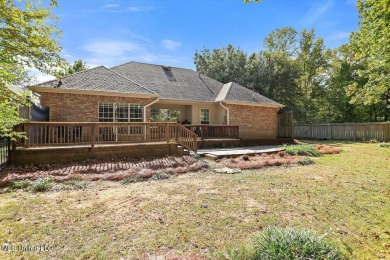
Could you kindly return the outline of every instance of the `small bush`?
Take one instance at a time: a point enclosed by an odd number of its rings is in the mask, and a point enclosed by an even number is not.
[[[16,181],[11,184],[11,188],[14,189],[24,189],[29,187],[30,185],[31,187],[31,181],[27,179],[22,180]]]
[[[310,145],[306,145],[302,144],[303,145],[284,145],[284,146],[286,153],[290,154],[291,155],[312,156],[319,156],[320,154],[315,146]]]
[[[147,181],[147,179],[138,177],[128,177],[123,179],[122,179],[121,183],[123,184],[127,184],[140,182]]]
[[[379,144],[380,147],[385,148],[390,148],[390,143],[383,143]]]
[[[158,172],[154,173],[150,179],[153,180],[161,180],[170,178],[170,175],[163,172]]]
[[[236,250],[228,250],[225,255],[225,258],[230,259],[267,259],[271,260],[286,259],[330,259],[334,260],[343,258],[342,254],[337,249],[327,242],[323,240],[321,236],[317,236],[313,231],[297,231],[290,228],[269,227],[265,229],[254,238],[252,244],[243,248],[242,247]]]
[[[63,185],[68,188],[68,187],[74,189],[84,189],[88,187],[89,183],[88,181],[81,179],[76,178],[63,182]]]
[[[48,190],[52,187],[54,180],[45,178],[47,179],[39,179],[33,182],[32,183],[31,188],[33,192],[43,192]]]
[[[304,157],[296,163],[300,164],[298,165],[308,165],[316,163],[314,161],[314,160],[309,157],[305,157],[307,156]]]

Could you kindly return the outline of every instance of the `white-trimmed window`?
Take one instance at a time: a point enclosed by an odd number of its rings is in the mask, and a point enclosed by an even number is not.
[[[209,110],[210,109],[201,109],[200,112],[200,123],[203,124],[208,124],[210,123]]]
[[[143,106],[139,104],[120,103],[104,102],[100,102],[99,105],[99,122],[143,122]]]

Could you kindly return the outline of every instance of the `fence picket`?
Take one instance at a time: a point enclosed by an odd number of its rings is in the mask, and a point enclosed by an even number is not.
[[[297,138],[329,139],[348,140],[369,140],[374,139],[378,141],[390,141],[390,123],[377,123],[371,122],[369,123],[345,123],[323,124],[298,124],[294,125],[294,137]]]

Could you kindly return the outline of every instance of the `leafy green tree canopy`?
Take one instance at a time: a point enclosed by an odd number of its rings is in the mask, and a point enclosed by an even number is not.
[[[55,73],[55,76],[60,77],[69,75],[73,74],[77,72],[83,71],[89,69],[89,68],[86,64],[82,59],[78,59],[80,60],[76,60],[73,64],[69,64],[68,62],[65,62],[61,69],[59,70]]]
[[[0,114],[0,125],[2,125],[1,131],[3,135],[13,135],[12,131],[13,125],[19,122],[18,115],[10,111],[17,111],[19,106],[25,102],[24,95],[17,95],[7,88],[13,84],[17,84],[25,75],[25,68],[35,68],[43,72],[48,73],[52,72],[52,68],[58,66],[61,60],[59,53],[61,49],[57,41],[61,31],[55,28],[57,19],[52,13],[52,8],[57,6],[57,2],[52,0],[45,5],[40,1],[26,0],[22,1],[8,0],[0,0],[0,93],[1,91],[0,101],[2,110]],[[5,103],[8,109],[4,110]]]
[[[358,31],[350,36],[350,46],[354,54],[354,60],[357,64],[361,65],[357,71],[357,76],[366,80],[365,84],[360,85],[356,82],[350,85],[349,92],[352,98],[350,102],[358,104],[382,106],[385,111],[385,120],[389,120],[390,108],[390,0],[359,0],[357,3],[360,19]]]

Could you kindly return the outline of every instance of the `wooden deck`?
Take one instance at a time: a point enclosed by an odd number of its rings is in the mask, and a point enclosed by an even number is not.
[[[93,148],[89,145],[56,146],[36,147],[31,147],[27,148],[23,147],[18,147],[14,150],[11,150],[11,165],[43,164],[58,163],[72,161],[83,161],[91,159],[102,159],[109,160],[113,159],[130,158],[160,157],[170,155],[180,155],[182,151],[181,151],[176,143],[158,142],[148,142],[144,143],[111,144],[100,144],[93,147]]]

